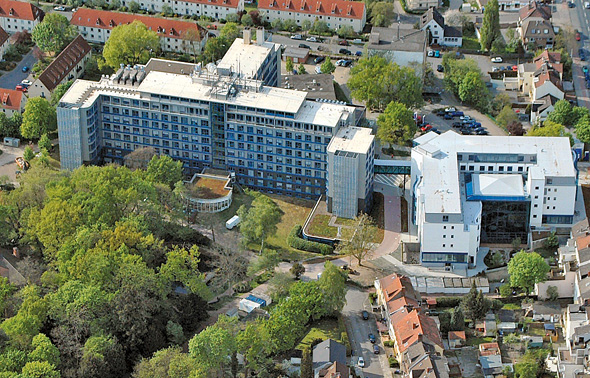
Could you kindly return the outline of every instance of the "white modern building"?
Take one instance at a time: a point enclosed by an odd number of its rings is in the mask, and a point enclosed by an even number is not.
[[[17,32],[26,31],[30,33],[33,30],[34,26],[41,22],[44,16],[44,12],[36,6],[28,2],[15,1],[11,0],[0,0],[0,27],[10,34]]]
[[[344,26],[352,27],[353,30],[359,33],[363,31],[366,21],[366,10],[365,3],[360,1],[338,0],[310,1],[311,0],[258,0],[258,9],[264,12],[265,18],[269,23],[275,20],[295,20],[300,27],[304,21],[308,21],[312,24],[317,20],[326,22],[329,28],[337,30]]]
[[[370,209],[372,202],[374,171],[375,138],[370,128],[348,127],[340,130],[331,141],[327,148],[328,159],[327,206],[329,212],[338,217],[353,218],[361,211],[367,213]]]
[[[572,227],[577,190],[577,171],[568,138],[500,136],[464,136],[451,131],[438,135],[431,132],[416,139],[411,155],[412,201],[410,208],[412,222],[416,225],[420,244],[420,259],[423,264],[465,267],[474,265],[481,243],[510,243],[515,237],[528,242],[530,232],[534,230],[552,230]]]

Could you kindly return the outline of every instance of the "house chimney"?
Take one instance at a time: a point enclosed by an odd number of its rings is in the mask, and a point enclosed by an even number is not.
[[[20,255],[18,247],[13,247],[13,251],[12,253],[14,257],[19,258],[20,258]]]
[[[419,328],[419,324],[417,323],[413,323],[413,329],[415,329]]]
[[[251,31],[249,28],[245,28],[243,31],[243,40],[245,45],[247,45],[251,44]]]
[[[256,43],[261,46],[265,41],[265,32],[264,27],[259,27],[256,31]]]

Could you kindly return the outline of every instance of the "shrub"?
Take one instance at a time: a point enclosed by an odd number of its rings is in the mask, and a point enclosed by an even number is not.
[[[341,340],[344,344],[346,347],[346,352],[347,356],[351,356],[352,352],[351,346],[350,343],[347,332],[341,332]]]
[[[437,298],[437,306],[440,307],[446,308],[447,307],[451,307],[453,308],[459,306],[461,303],[461,297],[439,297],[441,298]]]
[[[390,368],[393,368],[399,366],[399,362],[393,357],[389,357],[388,360]]]
[[[388,347],[392,347],[394,346],[394,342],[390,340],[386,341],[383,342],[384,346]]]
[[[500,295],[503,297],[508,297],[512,295],[512,289],[508,283],[504,283],[506,284],[501,285],[499,289]]]
[[[504,305],[502,301],[498,299],[493,299],[491,302],[491,307],[494,311],[498,311],[498,310],[502,309],[503,305]]]
[[[300,250],[317,253],[321,253],[323,255],[327,255],[333,253],[333,247],[326,244],[305,240],[301,237],[302,231],[302,225],[295,225],[291,231],[288,237],[287,242],[290,247]]]
[[[235,287],[235,291],[236,291],[239,293],[244,293],[248,292],[253,289],[252,288],[250,282],[240,282],[242,283],[238,283]]]

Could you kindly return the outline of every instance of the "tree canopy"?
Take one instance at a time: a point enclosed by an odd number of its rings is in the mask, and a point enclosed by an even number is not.
[[[42,135],[57,130],[57,117],[55,108],[44,98],[40,97],[35,97],[28,100],[25,106],[21,127],[21,136],[28,139],[39,139]]]
[[[378,127],[377,136],[380,140],[389,144],[406,145],[408,141],[413,138],[417,130],[416,124],[413,118],[413,114],[411,110],[407,109],[405,105],[395,102],[391,102],[382,114],[378,116],[377,123]]]
[[[47,13],[41,22],[34,27],[32,33],[32,39],[41,50],[45,52],[54,52],[58,53],[78,35],[78,32],[75,26],[72,26],[66,17],[58,13]]]
[[[512,257],[508,264],[508,272],[510,275],[510,283],[512,287],[519,287],[528,295],[534,288],[534,284],[547,281],[547,275],[550,269],[549,266],[542,256],[535,252],[528,252],[521,250]]]
[[[269,236],[275,235],[277,227],[282,215],[281,211],[277,204],[269,197],[257,192],[251,192],[254,198],[250,208],[243,205],[239,208],[237,214],[241,217],[240,226],[240,230],[246,243],[254,242],[261,245],[262,250],[264,242]]]
[[[107,64],[115,70],[119,68],[120,64],[132,65],[139,64],[145,64],[153,54],[157,52],[160,47],[159,43],[160,41],[156,31],[148,29],[144,24],[136,20],[131,23],[119,25],[113,28],[103,50],[103,56]]]
[[[482,50],[487,51],[491,50],[495,42],[499,42],[504,43],[504,41],[500,31],[499,5],[497,0],[490,0],[485,7],[482,27],[480,33],[480,42]]]

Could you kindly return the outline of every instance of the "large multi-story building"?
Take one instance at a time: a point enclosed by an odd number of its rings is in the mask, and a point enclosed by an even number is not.
[[[348,127],[340,130],[331,141],[327,148],[328,158],[327,210],[337,217],[353,218],[360,212],[369,213],[372,203],[374,171],[375,137],[371,133],[371,129],[358,127]]]
[[[146,66],[124,67],[111,77],[105,77],[99,82],[77,80],[63,97],[57,108],[62,168],[73,169],[85,163],[120,162],[126,154],[142,147],[153,147],[156,153],[165,154],[182,161],[187,174],[197,173],[208,167],[222,169],[234,172],[239,183],[262,191],[314,199],[325,193],[327,169],[327,147],[331,139],[343,127],[355,125],[364,114],[364,109],[335,102],[307,101],[305,92],[265,86],[262,81],[247,78],[248,73],[238,73],[235,67],[227,71],[210,64],[205,68],[197,65],[152,59]],[[262,65],[277,63],[264,59]]]
[[[17,32],[26,31],[30,33],[33,30],[34,26],[41,22],[44,16],[44,12],[36,6],[28,2],[15,1],[11,0],[0,0],[0,26],[7,32],[11,34]]]
[[[412,221],[417,227],[420,246],[420,259],[423,264],[464,267],[475,263],[481,243],[511,243],[516,237],[524,242],[529,240],[530,232],[534,230],[554,230],[561,227],[570,228],[573,224],[577,191],[577,171],[568,138],[526,137],[506,136],[498,137],[464,136],[451,131],[440,135],[429,133],[416,139],[411,155],[412,194]]]
[[[160,38],[160,44],[162,51],[183,53],[196,55],[204,49],[208,34],[206,29],[193,22],[167,19],[158,17],[145,16],[126,13],[98,10],[87,8],[79,8],[72,16],[70,23],[76,26],[81,35],[88,41],[92,43],[105,43],[110,36],[112,29],[120,25],[129,24],[136,20],[144,24],[148,29],[156,32]]]
[[[138,0],[140,8],[152,12],[163,12],[166,5],[170,7],[175,14],[190,16],[196,15],[200,17],[205,16],[219,20],[226,19],[228,15],[238,13],[244,11],[244,0],[168,0]],[[121,6],[128,6],[133,0],[121,0]],[[110,0],[106,1],[110,4]]]
[[[344,26],[350,26],[355,31],[359,33],[363,31],[366,21],[366,8],[364,3],[359,1],[337,0],[316,1],[302,0],[259,0],[258,4],[258,8],[264,11],[265,19],[270,22],[277,20],[285,21],[288,20],[295,20],[300,27],[304,21],[308,21],[312,24],[317,20],[326,22],[327,26],[332,29],[339,29]]]

